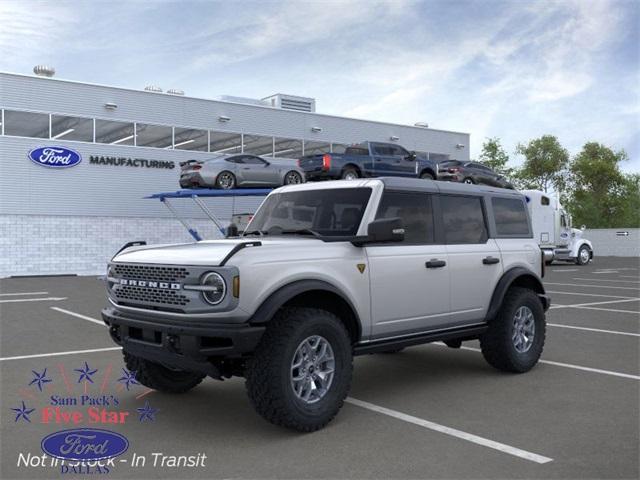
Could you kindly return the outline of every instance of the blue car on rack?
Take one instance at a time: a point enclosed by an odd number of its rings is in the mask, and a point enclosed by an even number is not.
[[[347,147],[344,153],[327,153],[304,156],[298,160],[299,167],[304,171],[307,181],[331,179],[346,179],[350,180],[367,177],[392,176],[431,179],[436,179],[438,172],[437,163],[428,159],[425,155],[410,151],[397,144],[376,142],[365,142]]]

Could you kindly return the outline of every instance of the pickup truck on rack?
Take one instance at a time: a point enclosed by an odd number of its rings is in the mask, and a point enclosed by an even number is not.
[[[437,163],[428,159],[425,155],[407,151],[401,146],[392,143],[364,142],[364,143],[348,146],[343,154],[331,153],[319,154],[302,157],[298,162],[299,167],[303,170],[308,181],[332,179],[345,179],[350,180],[367,177],[395,176],[428,179],[437,179],[438,170]]]
[[[458,349],[463,341],[479,339],[484,358],[497,369],[512,372],[528,372],[539,360],[545,339],[545,311],[550,305],[541,281],[545,264],[533,235],[525,198],[515,190],[412,179],[385,178],[296,185],[276,189],[265,199],[241,237],[174,245],[131,246],[118,253],[108,266],[107,278],[109,306],[101,312],[113,340],[122,347],[127,367],[142,384],[159,391],[179,393],[192,389],[207,375],[217,379],[244,376],[248,395],[257,412],[273,423],[301,431],[314,431],[326,425],[341,408],[350,388],[353,355],[400,351],[405,347],[437,341]]]

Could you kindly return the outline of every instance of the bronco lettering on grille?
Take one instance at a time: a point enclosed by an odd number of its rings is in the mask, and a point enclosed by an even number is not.
[[[136,280],[126,279],[122,279],[118,282],[122,285],[136,286],[141,287],[154,288],[174,290],[179,290],[182,288],[180,283],[173,283],[152,281]]]

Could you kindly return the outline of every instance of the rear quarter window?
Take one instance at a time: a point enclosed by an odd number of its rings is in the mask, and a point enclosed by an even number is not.
[[[525,203],[521,199],[515,198],[496,198],[491,199],[496,228],[497,236],[518,237],[527,238],[531,236]]]
[[[482,199],[479,197],[452,195],[441,195],[440,200],[445,237],[446,244],[482,244],[487,242],[488,236],[482,203]]]

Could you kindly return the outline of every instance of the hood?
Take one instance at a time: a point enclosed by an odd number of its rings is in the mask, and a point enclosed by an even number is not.
[[[582,238],[584,232],[580,229],[573,228],[571,229],[572,235],[572,237],[578,239]]]
[[[263,237],[250,237],[235,239],[202,241],[195,243],[133,247],[118,254],[113,258],[113,262],[176,265],[195,265],[218,266],[232,251],[238,244],[254,242],[261,242],[261,248],[278,245],[297,246],[308,246],[310,242],[322,242],[313,238],[292,236],[290,237],[274,237],[267,239]]]

